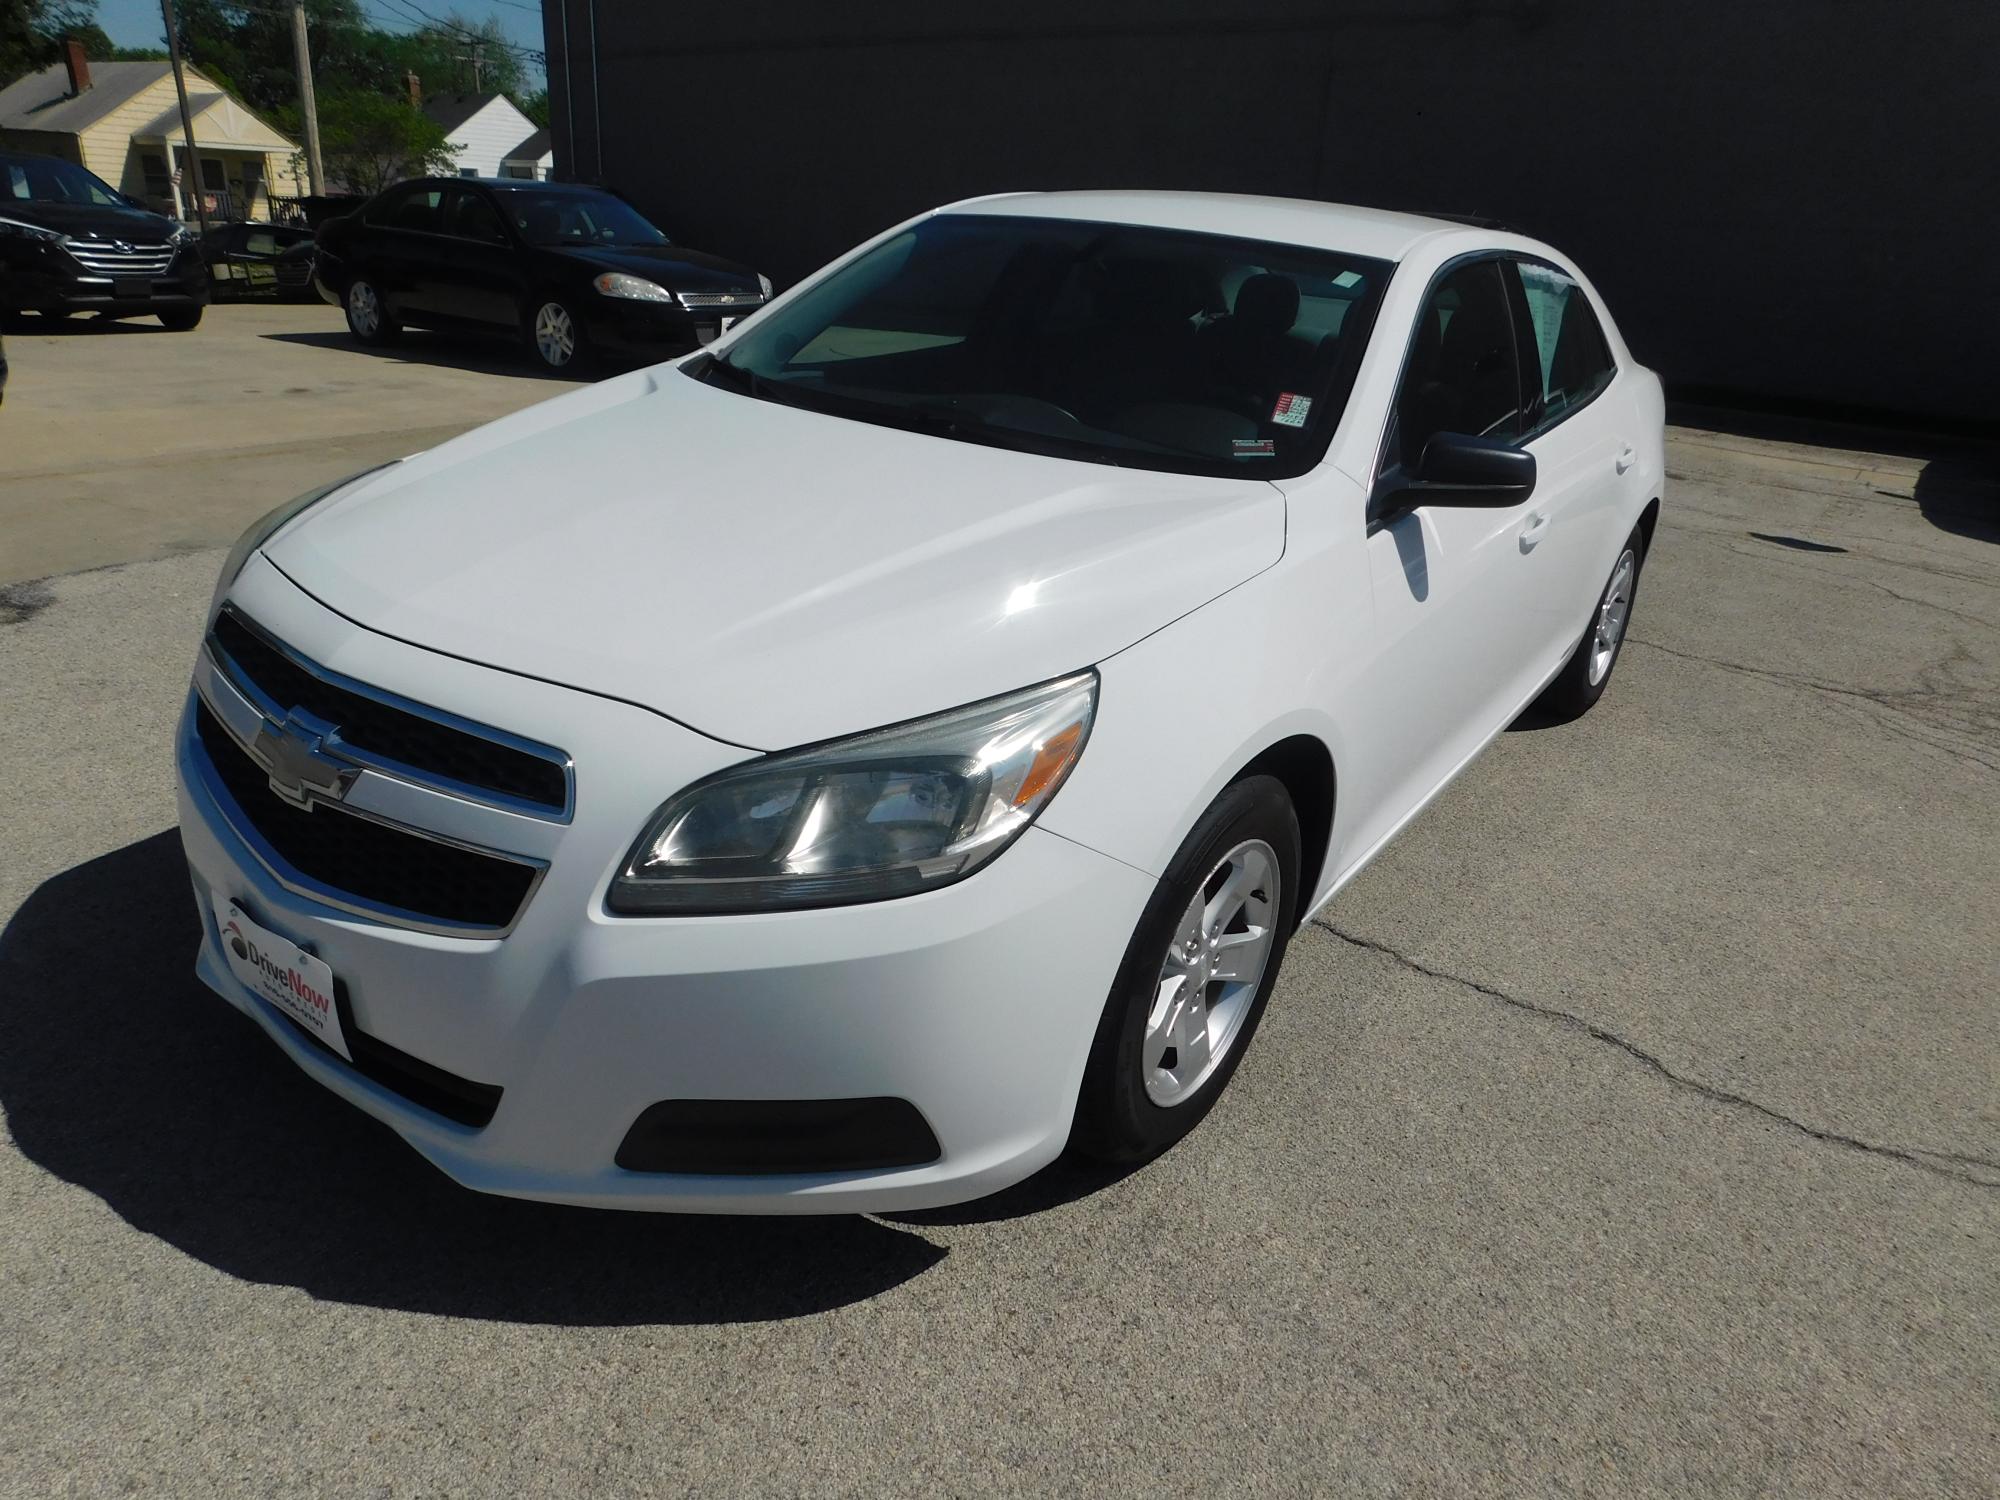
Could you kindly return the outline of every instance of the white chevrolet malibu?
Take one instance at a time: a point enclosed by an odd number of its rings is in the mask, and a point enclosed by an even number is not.
[[[945,1204],[1002,1189],[1072,1148],[1106,1160],[1144,1160],[1185,1134],[1213,1104],[1249,1045],[1291,935],[1525,707],[1573,717],[1598,699],[1615,665],[1663,488],[1663,396],[1578,268],[1543,243],[1465,224],[1320,204],[1191,194],[1090,193],[984,198],[927,214],[862,245],[691,357],[589,386],[280,507],[243,536],[220,577],[177,744],[182,830],[204,928],[198,972],[304,1069],[473,1189],[580,1204],[701,1211],[869,1211]]]

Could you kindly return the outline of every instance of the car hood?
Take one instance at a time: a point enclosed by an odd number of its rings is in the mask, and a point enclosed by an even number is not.
[[[747,289],[755,292],[758,286],[756,273],[732,262],[678,245],[622,247],[604,246],[545,248],[548,254],[593,271],[622,272],[662,283],[671,290],[692,291]]]
[[[124,239],[134,243],[157,244],[164,242],[176,226],[169,218],[139,209],[44,201],[0,200],[0,216],[75,236],[99,236]]]
[[[619,377],[526,410],[367,477],[277,535],[265,552],[301,588],[364,626],[427,648],[644,705],[714,737],[755,749],[779,749],[873,728],[999,694],[1096,663],[1275,563],[1285,547],[1284,495],[1264,481],[1190,477],[1055,459],[857,422],[751,399],[662,368]]]

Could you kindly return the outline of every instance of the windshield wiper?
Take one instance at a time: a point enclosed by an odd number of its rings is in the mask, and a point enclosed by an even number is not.
[[[1126,466],[1103,445],[1083,438],[1068,438],[1052,433],[1040,433],[993,423],[966,414],[953,398],[923,400],[894,408],[914,419],[908,424],[912,430],[928,431],[983,445],[1050,456],[1075,456],[1117,467]]]
[[[740,393],[763,399],[770,399],[769,390],[771,383],[748,369],[731,363],[725,358],[713,355],[704,355],[701,368],[688,371],[705,382],[736,390]]]

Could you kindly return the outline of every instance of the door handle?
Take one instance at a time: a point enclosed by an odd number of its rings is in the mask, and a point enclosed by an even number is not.
[[[1615,469],[1618,474],[1622,474],[1628,471],[1636,461],[1637,456],[1635,448],[1627,444],[1619,453],[1615,461]]]
[[[1524,554],[1531,551],[1542,540],[1550,524],[1550,516],[1544,512],[1539,512],[1531,514],[1519,535],[1519,548]]]

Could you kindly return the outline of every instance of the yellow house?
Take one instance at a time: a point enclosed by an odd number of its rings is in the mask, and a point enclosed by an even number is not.
[[[83,166],[124,193],[178,219],[196,219],[197,174],[186,166],[184,140],[172,70],[166,61],[87,62],[74,46],[67,60],[0,88],[0,147],[57,156]],[[184,69],[204,203],[211,218],[268,220],[274,197],[298,197],[305,191],[296,162],[301,149],[192,67]]]

